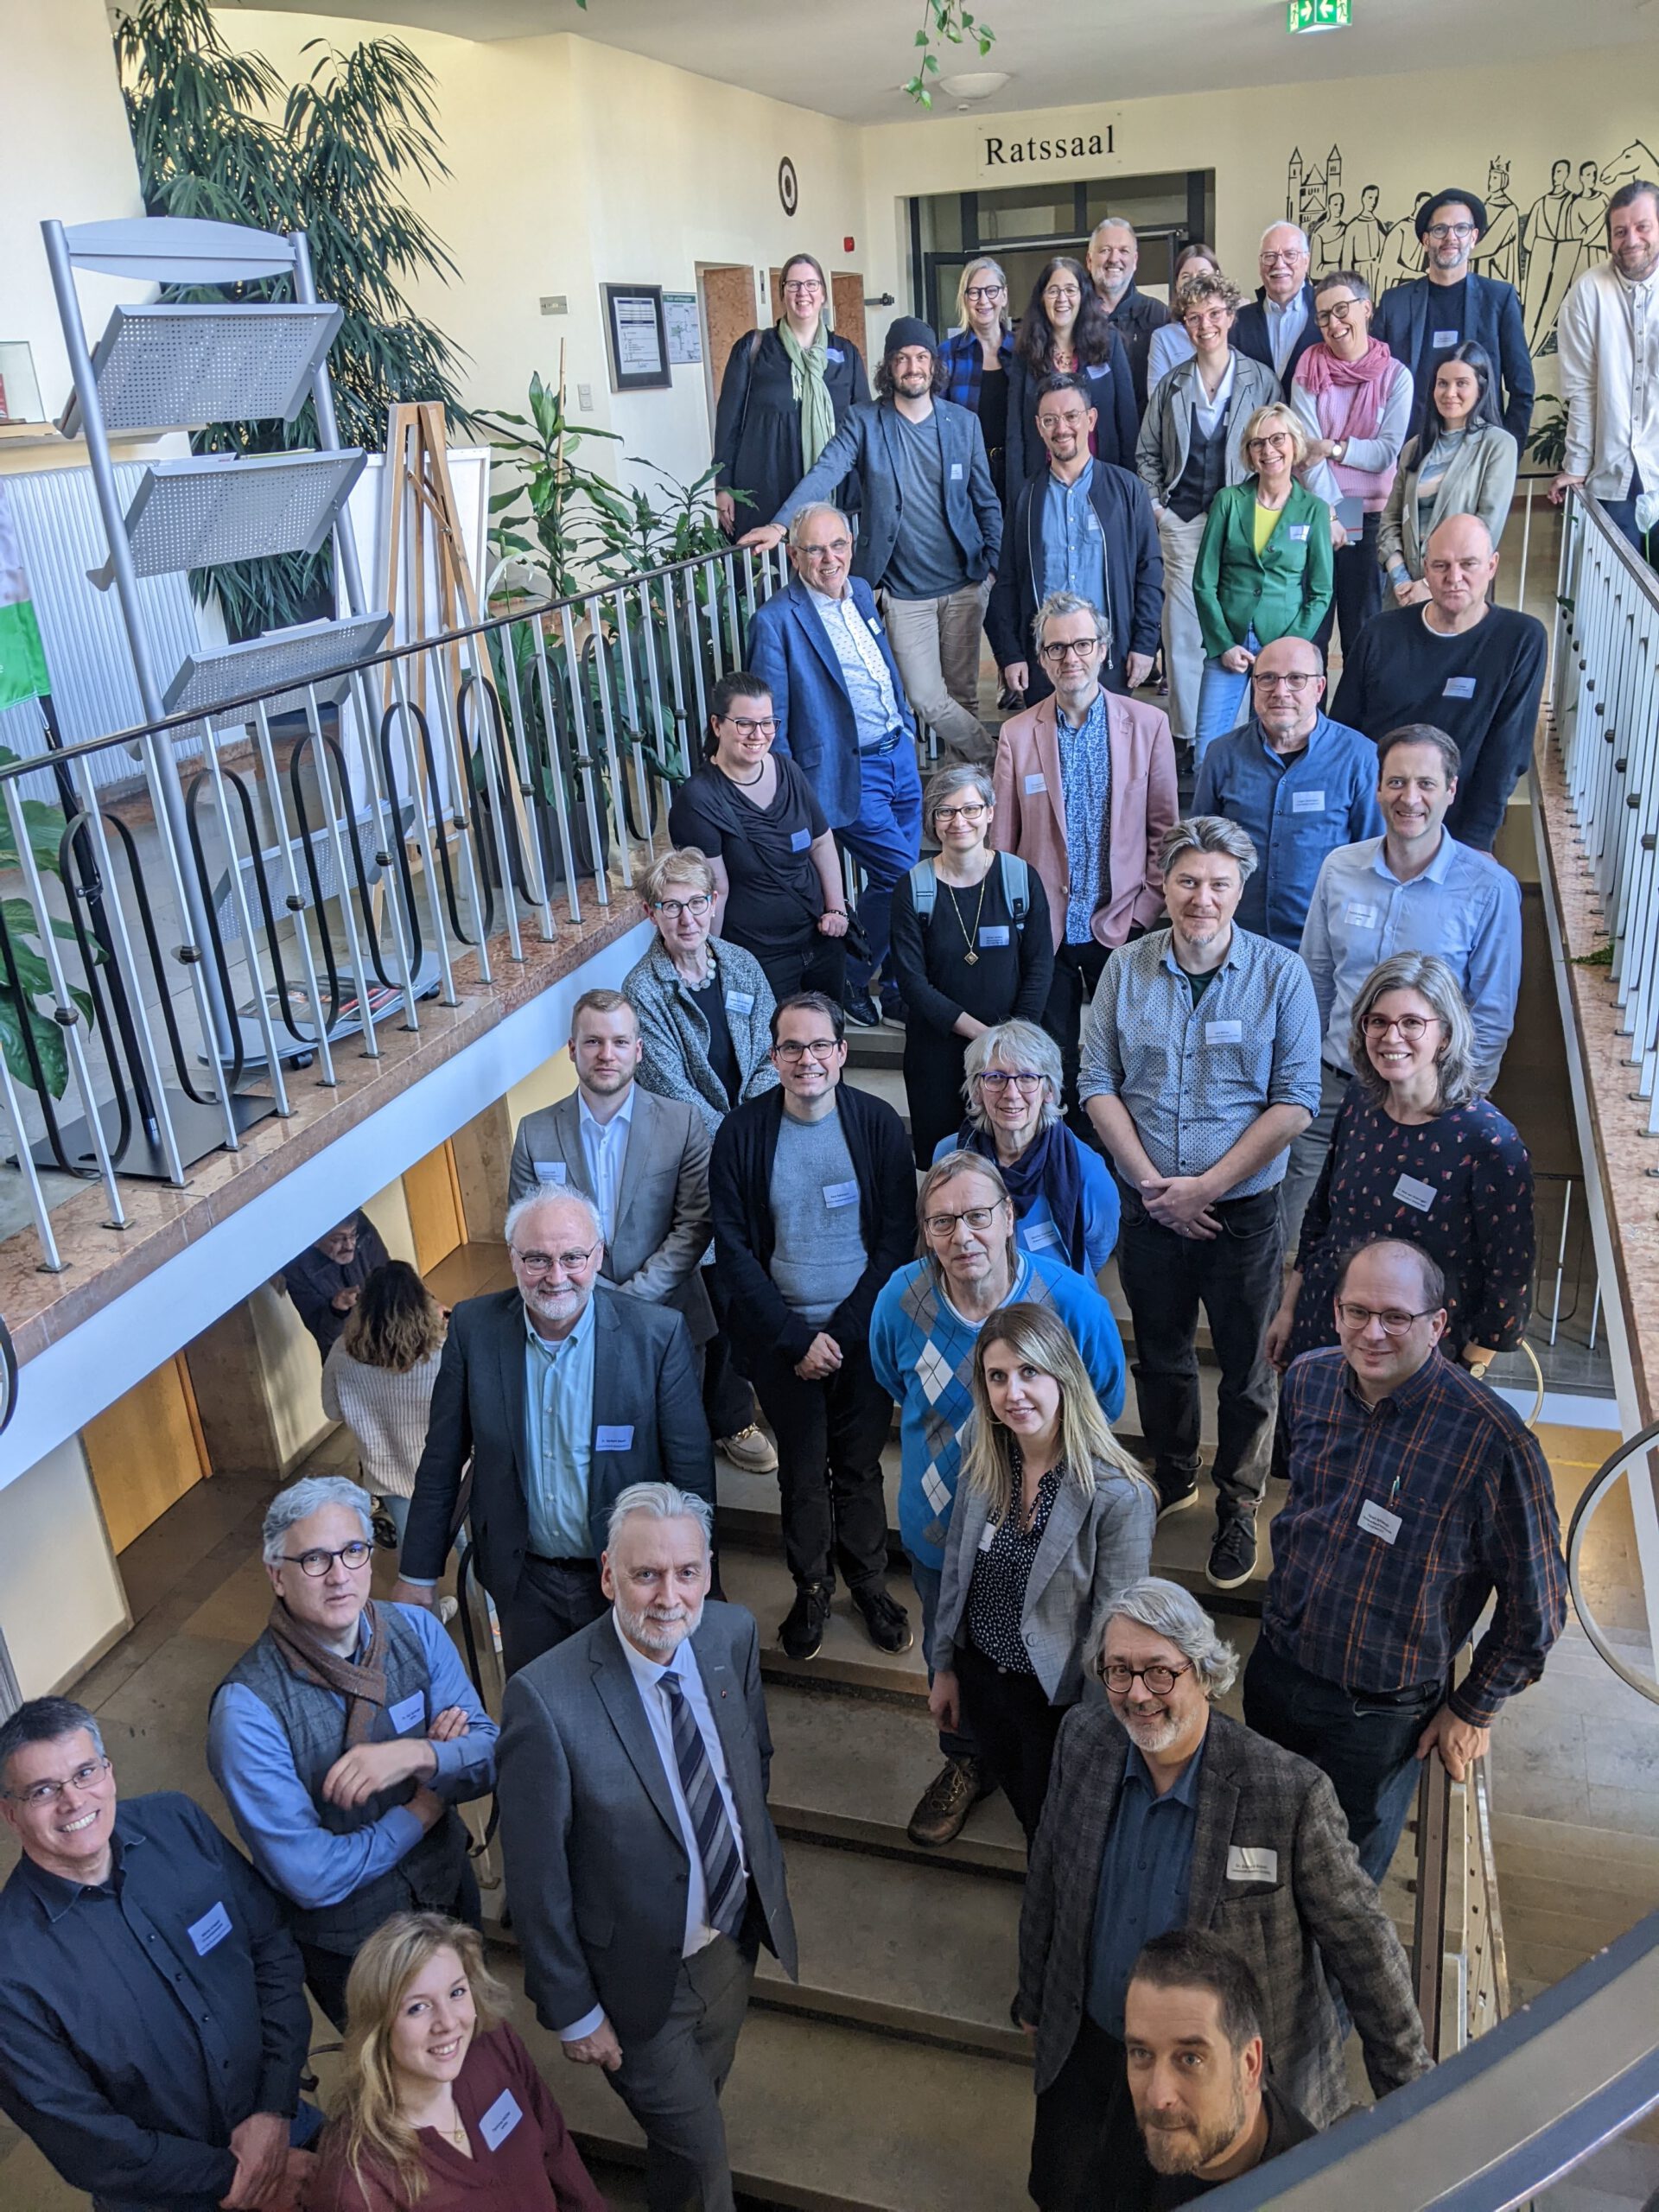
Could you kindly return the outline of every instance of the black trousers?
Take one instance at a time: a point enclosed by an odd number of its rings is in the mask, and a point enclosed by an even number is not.
[[[1049,996],[1040,1026],[1059,1045],[1063,1067],[1063,1102],[1069,1121],[1076,1126],[1078,1115],[1077,1086],[1080,1057],[1080,1027],[1085,1001],[1096,988],[1109,954],[1108,948],[1091,939],[1084,944],[1062,944],[1057,953]],[[1089,1132],[1089,1141],[1095,1142],[1091,1127],[1084,1116],[1081,1128]]]
[[[344,2031],[347,2023],[346,1988],[354,1955],[324,1950],[302,1942],[298,1944],[304,1965],[306,1984],[321,2010],[338,2031]],[[481,1905],[478,1883],[470,1861],[464,1867],[455,1898],[448,1910],[449,1917],[481,1929]]]
[[[857,1588],[883,1575],[887,1564],[887,1515],[881,1456],[891,1427],[892,1400],[873,1374],[866,1344],[844,1345],[842,1368],[823,1381],[804,1381],[785,1356],[772,1352],[753,1359],[753,1382],[777,1441],[785,1552],[795,1583],[834,1583],[836,1561],[849,1587]]]
[[[716,1333],[702,1349],[702,1401],[712,1436],[717,1440],[733,1436],[753,1421],[755,1413],[753,1389],[738,1370],[725,1327],[725,1301],[717,1269],[711,1265],[701,1268],[702,1281],[716,1320]]]
[[[1070,2056],[1052,2083],[1037,2097],[1028,2191],[1041,2212],[1113,2212],[1123,2200],[1112,2183],[1125,2176],[1143,2177],[1147,2171],[1128,2086],[1125,2049],[1122,2040],[1102,2029],[1085,2012]]]
[[[1034,1836],[1045,1802],[1054,1744],[1068,1707],[1052,1705],[1040,1681],[1032,1674],[1002,1669],[966,1637],[954,1651],[963,1715],[992,1778],[1004,1789],[1029,1840]]]
[[[906,1024],[903,1074],[915,1160],[924,1171],[930,1166],[939,1141],[957,1132],[966,1114],[963,1089],[967,1039],[955,1033],[922,1027],[912,1011]]]
[[[504,1675],[511,1675],[606,1612],[608,1605],[601,1588],[597,1561],[591,1559],[546,1559],[525,1556],[517,1591],[505,1601],[493,1593],[502,1636]]]
[[[1280,1299],[1281,1250],[1276,1189],[1218,1203],[1211,1209],[1223,1223],[1220,1235],[1210,1242],[1186,1238],[1152,1220],[1137,1193],[1120,1181],[1122,1222],[1118,1254],[1120,1277],[1133,1317],[1136,1354],[1133,1365],[1143,1436],[1154,1456],[1156,1478],[1166,1488],[1179,1487],[1199,1465],[1201,1408],[1196,1337],[1200,1304],[1207,1318],[1220,1370],[1214,1475],[1222,1515],[1255,1506],[1264,1491],[1277,1382],[1262,1349],[1265,1328]]]
[[[765,973],[775,1002],[781,1004],[786,997],[805,991],[821,991],[838,1004],[842,999],[846,959],[845,939],[828,937],[815,930],[801,944],[786,951],[755,951],[754,955]]]
[[[1339,624],[1342,650],[1345,658],[1353,652],[1361,628],[1382,608],[1383,576],[1376,556],[1381,513],[1365,513],[1360,536],[1333,553],[1333,601],[1314,638],[1319,648],[1327,658],[1333,632]]]

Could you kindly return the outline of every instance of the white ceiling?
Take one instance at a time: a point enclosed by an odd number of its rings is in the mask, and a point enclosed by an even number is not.
[[[1285,32],[1285,0],[975,0],[998,35],[988,58],[963,48],[940,66],[1008,70],[1011,84],[976,110],[988,113],[1103,102],[1158,94],[1529,60],[1564,52],[1659,41],[1659,0],[1353,0],[1354,25],[1344,31],[1293,37]],[[304,0],[303,10],[494,41],[565,31],[859,124],[927,118],[896,89],[912,70],[921,0]],[[954,103],[940,95],[936,112],[951,113]]]

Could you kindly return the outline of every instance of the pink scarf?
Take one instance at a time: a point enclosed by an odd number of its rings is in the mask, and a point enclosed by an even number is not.
[[[1307,350],[1298,365],[1294,377],[1313,394],[1323,435],[1331,438],[1374,439],[1400,365],[1385,343],[1370,337],[1363,353],[1353,362],[1339,359],[1323,343]],[[1332,464],[1342,493],[1361,498],[1367,511],[1379,511],[1385,503],[1395,471],[1392,466],[1382,472],[1363,469],[1343,463]]]

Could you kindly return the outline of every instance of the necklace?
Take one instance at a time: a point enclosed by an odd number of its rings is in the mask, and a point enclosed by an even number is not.
[[[754,775],[746,780],[738,777],[719,764],[721,773],[739,788],[752,788],[760,781],[765,774],[768,761],[764,758],[757,768]]]
[[[974,927],[971,933],[963,920],[961,908],[954,889],[947,881],[944,886],[950,896],[951,906],[963,935],[967,949],[964,957],[966,965],[977,964],[978,954],[975,947],[977,939],[986,888],[989,877],[989,870],[981,880]]]

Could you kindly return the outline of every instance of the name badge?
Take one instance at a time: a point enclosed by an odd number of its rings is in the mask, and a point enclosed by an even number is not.
[[[479,2123],[480,2133],[486,2148],[492,2152],[497,2149],[519,2122],[524,2115],[511,2090],[504,2090],[501,2094],[482,2116]]]
[[[1322,789],[1315,791],[1300,791],[1292,795],[1292,815],[1305,815],[1320,813],[1325,809],[1325,793]]]
[[[845,357],[842,349],[832,346],[826,346],[826,359],[829,362],[839,365],[843,361]]]
[[[1228,1849],[1227,1878],[1230,1881],[1249,1882],[1276,1882],[1278,1872],[1278,1855],[1275,1849],[1267,1847],[1230,1846]]]
[[[1090,380],[1096,380],[1110,373],[1109,362],[1095,365],[1086,365],[1085,372]]]
[[[1402,1524],[1402,1517],[1389,1510],[1376,1502],[1368,1499],[1362,1506],[1357,1517],[1360,1528],[1390,1546],[1394,1545]]]
[[[754,1000],[753,993],[736,990],[726,994],[724,1000],[725,1009],[729,1014],[746,1017],[753,1013]]]
[[[882,626],[879,620],[873,616],[868,619],[868,626],[873,635],[878,636],[881,634]]]
[[[1045,773],[1040,772],[1025,776],[1023,781],[1023,791],[1026,795],[1033,795],[1046,793],[1046,786]]]
[[[982,925],[978,931],[978,943],[982,949],[1007,948],[1010,942],[1010,932],[1008,925]]]
[[[963,467],[960,461],[953,461],[950,466],[950,474],[952,480],[960,480],[963,476]]]
[[[1443,696],[1457,699],[1471,699],[1476,694],[1476,677],[1470,676],[1448,677],[1444,687]]]
[[[395,1732],[401,1734],[410,1729],[423,1725],[425,1719],[425,1700],[423,1693],[417,1692],[388,1708],[388,1719]]]
[[[1209,1020],[1205,1025],[1205,1043],[1211,1046],[1237,1044],[1242,1043],[1243,1026],[1240,1019]]]
[[[980,1553],[988,1553],[994,1543],[997,1531],[995,1523],[988,1523],[982,1534],[977,1548]]]
[[[1305,542],[1308,537],[1309,525],[1304,524],[1287,526],[1287,536],[1292,542]]]
[[[807,850],[812,841],[812,835],[809,828],[803,828],[792,833],[791,838],[791,849],[792,852],[799,853]]]
[[[204,1957],[219,1945],[232,1931],[232,1921],[223,1901],[216,1903],[209,1911],[188,1928],[187,1932],[198,1956]]]
[[[632,1448],[634,1427],[632,1424],[597,1426],[595,1436],[595,1449],[601,1452],[626,1452]]]
[[[567,1181],[567,1164],[562,1160],[536,1160],[532,1163],[537,1183],[545,1185],[564,1185]]]
[[[1060,1242],[1059,1233],[1056,1225],[1051,1219],[1029,1225],[1025,1235],[1025,1243],[1027,1249],[1035,1251],[1058,1247]]]
[[[1461,333],[1455,329],[1435,330],[1432,335],[1432,344],[1435,348],[1453,346],[1459,342]]]
[[[1359,928],[1370,928],[1376,925],[1378,917],[1376,906],[1351,901],[1345,908],[1344,919],[1349,925]]]
[[[1394,1187],[1393,1195],[1396,1199],[1423,1213],[1429,1210],[1437,1194],[1435,1185],[1402,1173]]]
[[[848,1180],[823,1186],[823,1197],[826,1207],[834,1210],[857,1204],[860,1193],[857,1180]]]

